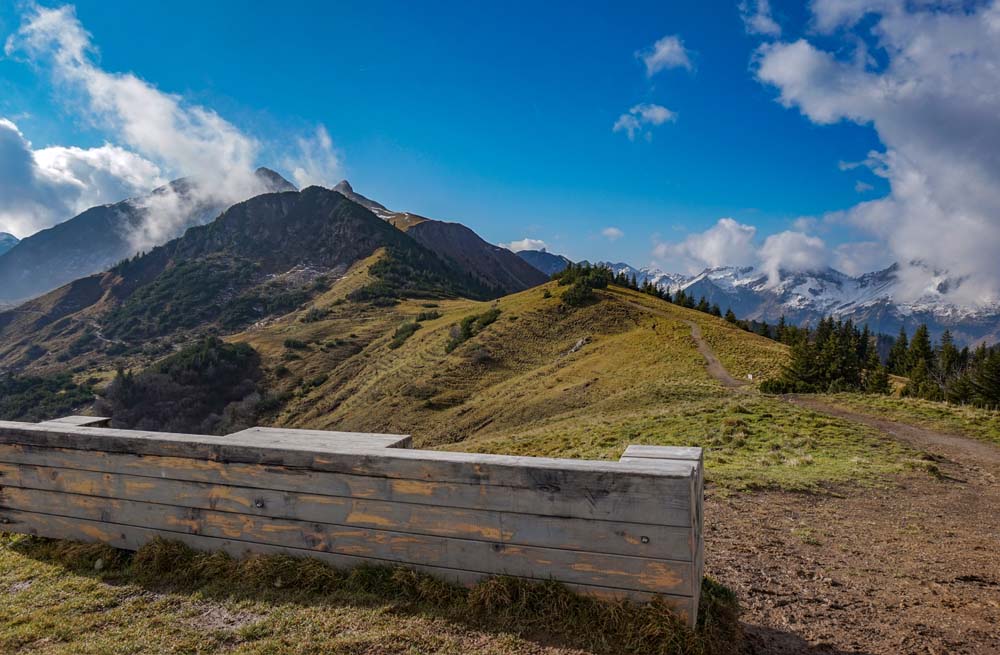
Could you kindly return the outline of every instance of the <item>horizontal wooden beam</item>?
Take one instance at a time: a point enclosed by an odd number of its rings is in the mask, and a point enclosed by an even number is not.
[[[333,496],[284,491],[51,467],[0,463],[0,505],[18,488],[152,503],[265,517],[388,530],[426,535],[487,541],[493,543],[542,547],[688,561],[692,556],[692,532],[690,528],[551,516],[413,503],[369,497],[365,498]]]

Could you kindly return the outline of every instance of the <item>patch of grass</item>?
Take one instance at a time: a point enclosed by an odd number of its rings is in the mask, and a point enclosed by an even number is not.
[[[629,444],[696,446],[705,448],[706,480],[724,490],[779,489],[797,491],[821,492],[839,484],[877,485],[890,483],[892,476],[912,469],[911,463],[918,454],[866,427],[799,408],[788,403],[763,396],[748,394],[726,400],[708,396],[676,401],[659,410],[611,415],[576,416],[512,435],[487,436],[463,443],[453,449],[499,453],[616,460]]]
[[[983,409],[970,406],[905,397],[842,393],[825,395],[820,397],[831,403],[889,419],[921,426],[931,429],[959,434],[1000,445],[1000,411]]]
[[[735,595],[710,579],[703,582],[701,615],[695,631],[683,626],[661,600],[642,605],[625,602],[605,602],[576,595],[555,582],[532,582],[506,577],[491,578],[468,590],[404,568],[363,566],[349,571],[333,569],[315,560],[268,556],[236,560],[220,553],[199,553],[172,542],[155,541],[133,554],[104,547],[16,536],[0,548],[0,592],[15,601],[0,603],[0,652],[65,653],[213,653],[221,650],[278,655],[337,652],[466,652],[506,654],[537,653],[542,642],[553,655],[580,652],[721,655],[739,652],[742,641]]]

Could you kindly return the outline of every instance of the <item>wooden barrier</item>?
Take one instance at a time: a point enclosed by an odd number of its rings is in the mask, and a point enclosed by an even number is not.
[[[619,462],[573,460],[410,450],[410,437],[257,427],[223,437],[106,429],[106,418],[70,417],[36,424],[0,421],[0,530],[60,538],[102,542],[133,551],[156,536],[179,541],[201,550],[220,549],[239,557],[252,552],[314,557],[343,568],[365,563],[404,565],[467,585],[498,573],[533,579],[555,579],[584,594],[646,601],[659,594],[692,624],[696,621],[702,570],[702,466],[700,449],[630,446]]]

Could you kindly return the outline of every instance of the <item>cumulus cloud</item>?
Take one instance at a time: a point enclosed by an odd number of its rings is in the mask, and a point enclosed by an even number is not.
[[[603,236],[610,241],[615,241],[622,238],[624,236],[624,232],[620,229],[612,226],[604,228],[601,232],[602,236]]]
[[[650,77],[663,70],[674,68],[683,68],[689,70],[693,68],[688,52],[678,35],[668,35],[658,40],[650,47],[639,51],[635,54],[645,65],[647,73]]]
[[[830,51],[804,39],[760,45],[755,56],[755,70],[758,80],[777,89],[780,104],[796,109],[815,124],[830,124],[845,120],[874,127],[885,151],[870,153],[865,165],[887,181],[891,190],[886,197],[858,204],[845,213],[845,221],[870,232],[900,263],[904,287],[919,295],[927,292],[945,271],[951,279],[949,299],[964,304],[1000,302],[1000,184],[1000,69],[1000,2],[965,3],[903,3],[886,0],[817,0],[812,5],[814,27],[832,44]]]
[[[658,243],[654,249],[654,255],[661,260],[674,262],[691,273],[696,273],[707,267],[732,266],[743,266],[755,264],[757,258],[755,242],[756,228],[750,225],[742,224],[731,218],[720,218],[717,223],[706,231],[688,236],[685,240],[679,243]]]
[[[163,182],[157,165],[129,151],[108,144],[95,148],[54,147],[35,149],[12,121],[0,117],[0,231],[23,237],[67,219],[89,207],[145,191]]]
[[[829,265],[829,251],[821,238],[794,231],[785,231],[766,238],[759,251],[760,267],[768,276],[769,284],[776,284],[780,279],[780,272],[793,272],[821,270]]]
[[[137,178],[142,178],[143,189],[148,191],[153,178],[189,176],[193,179],[184,198],[163,198],[151,199],[147,219],[159,225],[148,225],[137,231],[138,240],[157,239],[172,236],[191,219],[186,212],[209,206],[224,206],[262,192],[261,181],[254,173],[262,143],[210,109],[187,101],[181,96],[163,91],[132,73],[108,72],[95,63],[96,48],[71,5],[52,9],[29,4],[20,29],[6,40],[5,51],[8,56],[22,56],[40,69],[49,69],[57,90],[78,115],[106,133],[121,146],[105,146],[108,152],[83,157],[78,149],[64,148],[36,161],[103,160],[105,177],[118,175],[117,184],[133,192],[139,188]],[[326,129],[321,126],[312,137],[293,140],[297,149],[280,159],[299,182],[332,184],[339,176],[339,162]],[[88,196],[102,198],[105,202],[122,199],[122,195],[92,184]],[[128,172],[134,162],[145,162],[144,167]],[[64,167],[78,171],[82,163]],[[128,159],[127,166],[111,165]],[[156,169],[156,175],[144,174]]]
[[[645,126],[658,126],[668,122],[675,122],[677,117],[676,113],[660,105],[647,103],[643,103],[634,106],[626,113],[621,114],[613,126],[613,132],[625,131],[630,141],[634,140],[637,135],[641,135],[649,141],[653,133]]]
[[[503,247],[514,252],[519,252],[525,250],[546,250],[548,245],[542,240],[524,237],[523,239],[499,244]]]
[[[772,37],[777,37],[781,35],[781,28],[772,16],[769,0],[758,0],[752,1],[744,0],[739,3],[738,8],[747,33]]]

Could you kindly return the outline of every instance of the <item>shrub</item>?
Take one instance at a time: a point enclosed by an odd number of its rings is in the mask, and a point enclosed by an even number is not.
[[[466,341],[478,334],[489,325],[496,321],[502,311],[498,307],[493,307],[489,310],[481,314],[471,315],[464,317],[460,323],[452,328],[451,337],[446,346],[446,352],[449,353]]]
[[[404,342],[418,330],[421,326],[416,322],[407,321],[403,323],[397,328],[389,345],[390,349],[396,349],[403,345]]]

